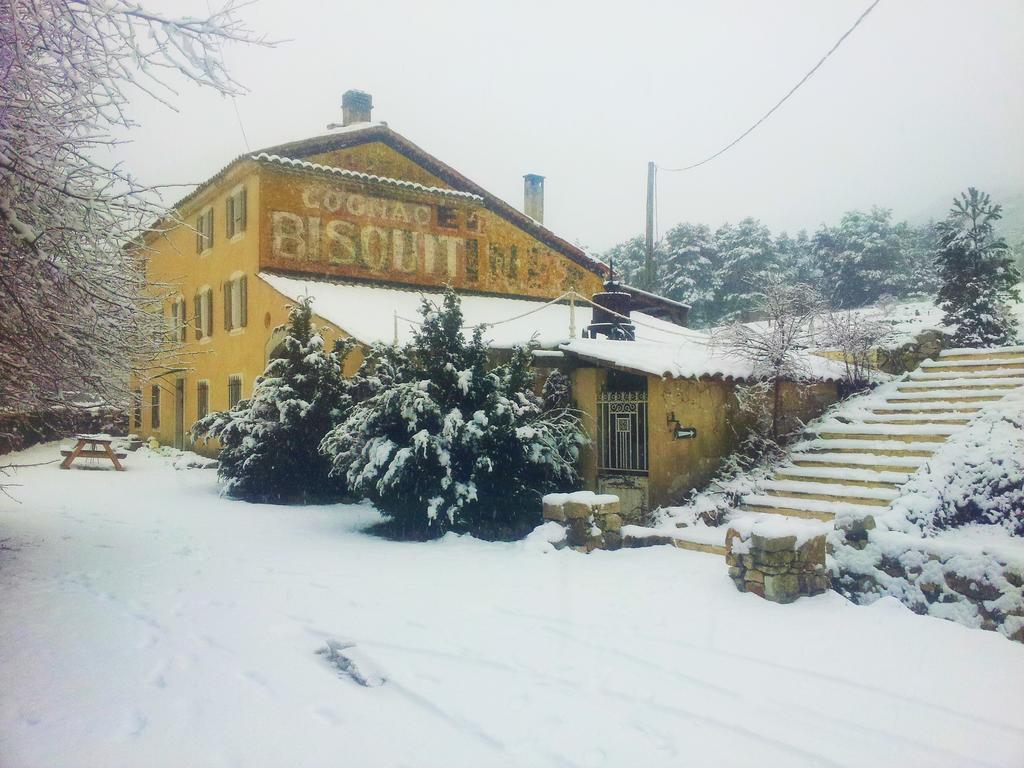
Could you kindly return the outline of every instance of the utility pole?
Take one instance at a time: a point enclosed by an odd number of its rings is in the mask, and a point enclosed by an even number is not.
[[[645,269],[646,290],[651,291],[655,290],[654,279],[654,206],[656,164],[652,161],[648,163],[647,174],[646,221]]]

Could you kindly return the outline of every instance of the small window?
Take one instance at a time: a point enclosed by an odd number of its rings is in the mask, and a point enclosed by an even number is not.
[[[186,337],[185,333],[186,329],[185,302],[184,298],[180,296],[172,302],[170,309],[170,319],[169,323],[170,337],[172,341],[184,342]]]
[[[453,229],[457,229],[457,213],[455,209],[449,206],[439,206],[437,209],[437,218],[438,226],[444,228]]]
[[[196,224],[196,249],[197,253],[201,253],[213,247],[214,240],[213,227],[213,211],[212,208],[205,211],[198,216]]]
[[[247,279],[245,275],[240,275],[224,283],[224,326],[227,331],[245,327],[247,323]]]
[[[228,400],[229,408],[234,407],[241,399],[242,380],[240,375],[231,375],[228,379]]]
[[[151,428],[156,429],[160,427],[160,389],[158,385],[153,385],[151,389]]]
[[[198,340],[212,335],[212,289],[206,287],[199,290],[195,296],[194,300],[195,308],[195,338]]]
[[[199,381],[197,384],[197,419],[201,419],[207,416],[209,412],[209,383],[206,381]]]
[[[247,205],[245,188],[242,188],[227,198],[226,205],[226,233],[229,238],[244,232],[246,228],[246,211]]]
[[[142,418],[143,398],[141,389],[138,388],[133,391],[132,396],[133,415],[132,418],[134,429],[142,429]]]

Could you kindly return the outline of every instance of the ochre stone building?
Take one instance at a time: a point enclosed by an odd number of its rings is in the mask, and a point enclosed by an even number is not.
[[[164,298],[165,315],[177,349],[170,364],[136,382],[132,430],[165,444],[189,449],[189,428],[199,418],[248,396],[282,339],[290,304],[308,294],[327,342],[350,335],[364,345],[408,340],[422,294],[437,296],[449,284],[461,294],[467,326],[486,322],[490,344],[498,350],[535,339],[544,349],[537,361],[571,373],[575,399],[596,442],[581,464],[589,488],[620,489],[635,512],[669,500],[672,495],[706,479],[735,440],[733,387],[740,374],[727,381],[711,363],[671,370],[648,364],[652,359],[706,355],[700,333],[684,328],[687,307],[623,285],[638,321],[636,342],[578,338],[591,320],[590,310],[566,299],[548,304],[571,290],[586,298],[602,291],[608,268],[543,226],[543,176],[525,175],[524,212],[515,209],[370,115],[370,95],[350,90],[343,98],[344,124],[321,136],[241,154],[176,206],[176,218],[149,231],[143,253],[152,290]],[[681,425],[698,425],[696,438],[679,438]],[[362,359],[356,353],[345,363],[350,374]]]

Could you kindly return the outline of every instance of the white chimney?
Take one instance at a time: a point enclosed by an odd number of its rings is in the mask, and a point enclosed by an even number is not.
[[[544,181],[545,177],[537,174],[526,174],[524,177],[524,213],[538,222],[543,224],[544,216]]]
[[[371,121],[372,101],[371,94],[358,90],[349,90],[344,93],[342,98],[343,126],[348,126],[355,123],[367,123]]]

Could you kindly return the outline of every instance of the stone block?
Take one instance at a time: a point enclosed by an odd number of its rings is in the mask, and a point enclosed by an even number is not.
[[[1016,588],[1021,588],[1024,584],[1024,573],[1007,568],[1004,572],[1004,576],[1011,585]]]
[[[589,506],[594,514],[601,515],[620,514],[620,501],[616,498],[615,500],[604,503],[596,503]]]
[[[603,534],[604,548],[612,551],[620,549],[623,545],[623,540],[621,535],[616,531],[607,531]]]
[[[744,581],[745,590],[757,595],[762,598],[766,598],[765,587],[763,583],[748,581]]]
[[[945,573],[945,580],[949,587],[956,592],[977,601],[989,601],[998,599],[1002,593],[997,587],[989,583],[982,582],[954,573]]]
[[[566,519],[564,508],[564,504],[553,504],[545,502],[543,505],[543,518],[546,520],[550,520],[558,522],[564,522]]]
[[[603,531],[616,532],[620,530],[622,526],[622,517],[617,513],[611,513],[602,515],[595,513],[595,519],[597,524]]]
[[[765,579],[765,575],[762,570],[754,569],[746,570],[745,576],[746,580],[763,584]]]
[[[825,563],[826,551],[826,543],[824,535],[813,537],[806,542],[797,550],[796,559],[802,563],[811,567]]]
[[[765,552],[776,552],[795,549],[796,537],[795,535],[772,538],[763,537],[755,533],[751,538],[751,549],[755,551],[759,550]]]
[[[798,598],[800,593],[798,577],[794,574],[787,573],[776,575],[766,575],[764,583],[764,597],[769,600],[780,603],[787,603],[792,602]]]
[[[567,531],[567,540],[570,545],[574,547],[585,545],[591,537],[591,522],[587,519],[577,519],[568,520]]]
[[[789,566],[794,562],[795,554],[793,551],[780,550],[782,551],[771,551],[755,554],[754,559],[755,564],[759,565],[774,566]]]
[[[734,566],[730,566],[728,570],[730,577],[734,579],[738,578],[742,578],[744,576],[745,570],[741,568]]]
[[[592,512],[592,506],[586,503],[574,501],[567,501],[563,506],[564,514],[567,519],[574,519],[589,518]]]

